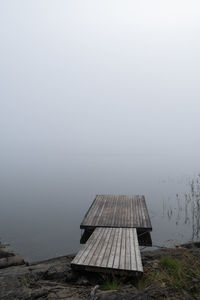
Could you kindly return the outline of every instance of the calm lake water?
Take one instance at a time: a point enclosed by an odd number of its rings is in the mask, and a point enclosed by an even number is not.
[[[0,215],[1,241],[8,243],[26,259],[31,260],[39,260],[76,252],[80,247],[79,241],[81,233],[79,226],[84,215],[96,194],[145,194],[146,200],[153,228],[152,237],[153,245],[162,245],[171,246],[191,240],[198,240],[199,222],[200,186],[199,167],[182,155],[171,157],[164,155],[118,155],[114,156],[110,155],[105,156],[91,155],[47,156],[37,155],[30,157],[21,155],[10,160],[4,164],[0,182],[1,192],[1,206]]]

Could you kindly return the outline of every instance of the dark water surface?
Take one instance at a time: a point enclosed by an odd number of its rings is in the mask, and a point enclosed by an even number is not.
[[[81,233],[79,226],[84,215],[96,194],[145,194],[146,200],[153,228],[152,237],[154,245],[165,245],[169,246],[188,241],[198,239],[199,226],[200,180],[197,167],[189,161],[185,160],[183,164],[184,157],[176,157],[172,158],[162,155],[152,155],[148,157],[144,155],[108,156],[89,155],[51,156],[46,157],[37,155],[39,157],[14,157],[4,167],[4,171],[1,175],[1,206],[0,215],[1,241],[10,243],[12,249],[16,250],[25,258],[31,260],[39,260],[75,252],[80,248],[79,242]]]

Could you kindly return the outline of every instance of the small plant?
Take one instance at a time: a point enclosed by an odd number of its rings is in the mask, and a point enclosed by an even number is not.
[[[109,278],[105,279],[106,280],[102,283],[101,288],[103,290],[119,290],[121,289],[121,285],[120,281],[115,278],[111,278],[113,277]]]
[[[170,274],[179,279],[183,276],[184,271],[184,267],[182,262],[180,260],[176,259],[173,258],[169,256],[165,256],[160,259],[160,265],[166,269]]]
[[[163,274],[163,281],[179,289],[183,288],[185,285],[185,268],[184,263],[180,260],[173,258],[169,256],[165,256],[160,259],[159,264],[161,265]]]

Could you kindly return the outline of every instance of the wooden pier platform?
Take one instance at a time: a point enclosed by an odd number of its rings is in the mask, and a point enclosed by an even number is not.
[[[85,216],[80,226],[81,229],[93,229],[97,227],[112,227],[116,228],[120,227],[129,228],[136,228],[141,231],[151,231],[152,228],[144,196],[111,195],[97,195],[91,206]]]
[[[94,231],[82,249],[78,253],[74,259],[71,264],[73,269],[83,269],[88,271],[105,272],[115,272],[119,273],[130,272],[143,272],[143,270],[141,258],[138,241],[136,229],[134,228],[113,228],[97,227]]]
[[[141,241],[140,235],[148,234],[150,238],[150,232],[152,228],[145,200],[144,196],[111,195],[97,195],[85,216],[80,226],[81,229],[85,229],[85,241],[86,243],[73,260],[71,264],[72,268],[77,269],[83,269],[88,271],[107,272],[116,272],[120,273],[125,272],[134,272],[140,275],[143,271],[138,239],[138,233],[139,235],[139,241]]]

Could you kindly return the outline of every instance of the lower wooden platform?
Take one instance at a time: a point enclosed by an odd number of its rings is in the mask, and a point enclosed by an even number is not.
[[[94,231],[83,247],[78,253],[74,259],[71,263],[72,268],[77,269],[83,269],[88,271],[105,272],[118,272],[116,273],[125,272],[137,272],[142,273],[143,271],[141,257],[137,235],[137,232],[135,228],[115,228],[97,227]]]

